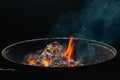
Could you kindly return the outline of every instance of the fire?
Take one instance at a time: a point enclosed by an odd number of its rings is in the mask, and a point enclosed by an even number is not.
[[[42,59],[41,62],[44,67],[48,67],[50,62],[50,58],[49,55],[46,54],[47,59]]]
[[[46,60],[44,59],[40,62],[46,67],[50,66],[49,65],[49,60]]]
[[[62,56],[67,57],[69,63],[70,62],[74,60],[71,58],[74,48],[73,42],[74,38],[75,37],[71,36],[69,41],[67,49],[65,49],[65,50],[62,54]]]
[[[39,55],[38,54],[38,59],[33,59],[35,58],[31,57],[31,55],[28,56],[29,62],[28,60],[28,65],[38,65],[39,64],[41,66],[46,67],[58,65],[61,66],[75,67],[76,66],[81,64],[75,61],[74,60],[72,57],[72,56],[74,49],[74,44],[73,43],[74,37],[72,36],[71,35],[66,49],[64,49],[64,51],[61,50],[63,52],[60,52],[60,48],[61,49],[62,49],[60,44],[57,43],[59,42],[55,42],[51,44],[48,44],[44,51]],[[62,59],[63,58],[65,59]],[[59,64],[60,62],[60,65]]]
[[[32,57],[32,53],[29,53],[26,57],[26,61],[28,65],[33,65],[35,62],[34,58]]]
[[[28,60],[28,65],[33,65],[35,62],[34,58],[33,60],[32,58],[29,62]]]

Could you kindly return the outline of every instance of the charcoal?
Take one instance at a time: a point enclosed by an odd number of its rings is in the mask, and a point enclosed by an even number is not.
[[[71,61],[68,61],[67,57],[63,56],[62,57],[63,47],[59,42],[55,41],[51,43],[46,46],[44,50],[39,50],[34,53],[36,54],[33,54],[33,57],[35,61],[33,65],[35,66],[39,66],[44,67],[46,66],[42,63],[42,60],[48,60],[49,62],[47,67],[68,67],[76,65],[74,66],[79,66],[82,64],[78,61],[75,61],[71,59]]]
[[[52,58],[52,60],[50,66],[54,67],[58,67],[62,65],[65,60],[64,57],[63,57],[60,55],[54,55]],[[67,60],[66,59],[66,61],[67,61]]]

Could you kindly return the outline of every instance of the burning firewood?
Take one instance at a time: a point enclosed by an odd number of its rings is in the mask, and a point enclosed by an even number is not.
[[[73,37],[71,37],[67,48],[65,49],[63,49],[63,47],[59,42],[55,41],[47,45],[43,51],[42,51],[38,54],[33,54],[34,56],[31,56],[31,54],[26,56],[29,57],[25,60],[30,60],[26,62],[28,63],[26,64],[31,65],[45,67],[73,67],[81,65],[79,61],[75,61],[72,59],[72,55],[74,48],[74,46],[72,42],[73,42]],[[35,55],[37,57],[34,57]]]

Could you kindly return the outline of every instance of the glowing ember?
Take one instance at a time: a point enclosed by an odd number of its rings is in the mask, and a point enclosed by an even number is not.
[[[79,61],[74,61],[74,59],[72,59],[72,55],[74,50],[74,46],[73,42],[74,38],[75,37],[71,36],[68,44],[67,48],[63,49],[63,48],[62,44],[61,46],[59,42],[55,41],[47,45],[46,48],[42,51],[38,53],[40,54],[34,54],[36,53],[30,54],[25,56],[24,61],[25,62],[29,65],[39,66],[44,67],[73,67],[81,65]]]
[[[29,65],[33,65],[35,62],[35,60],[33,59],[29,61],[28,64]]]
[[[44,60],[44,59],[40,62],[46,67],[50,66],[49,65],[49,60]]]
[[[43,66],[48,67],[50,62],[50,58],[49,55],[45,54],[47,55],[46,58],[48,59],[42,59],[41,62],[43,65]]]

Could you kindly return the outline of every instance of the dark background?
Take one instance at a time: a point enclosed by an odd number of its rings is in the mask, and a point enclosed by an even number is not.
[[[5,1],[0,1],[0,50],[1,52],[3,48],[13,43],[24,40],[36,38],[46,37],[46,36],[47,34],[48,36],[47,37],[51,37],[48,34],[50,33],[58,35],[54,32],[52,33],[51,32],[53,27],[58,21],[59,23],[58,16],[69,11],[77,11],[86,7],[83,5],[87,5],[85,0],[8,0],[10,1],[3,0]],[[5,78],[20,79],[45,80],[46,78],[53,79],[64,79],[64,78],[68,80],[69,79],[74,80],[72,79],[87,80],[120,80],[118,79],[119,71],[119,54],[120,42],[119,33],[117,33],[117,35],[114,39],[110,44],[115,47],[118,51],[118,55],[113,59],[107,62],[96,65],[85,67],[68,69],[66,68],[61,69],[57,68],[55,69],[35,68],[19,65],[9,62],[6,61],[2,56],[0,57],[2,62],[3,63],[0,63],[2,68],[16,68],[17,70],[13,72],[11,71],[1,71],[1,74],[7,76],[9,75],[11,77],[3,77]],[[68,37],[69,37],[69,33],[68,35],[64,35]],[[55,76],[56,73],[59,76]],[[99,38],[95,39],[98,40],[99,40]],[[59,35],[57,36],[61,36],[63,35]],[[120,25],[116,26],[119,27],[119,26]]]

